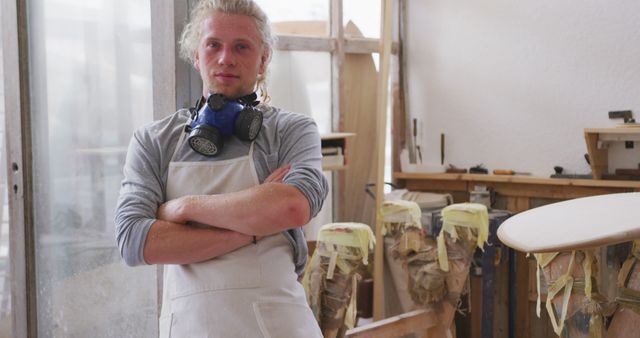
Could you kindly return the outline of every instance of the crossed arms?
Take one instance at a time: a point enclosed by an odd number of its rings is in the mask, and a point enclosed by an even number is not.
[[[147,264],[187,264],[208,260],[225,254],[252,242],[254,236],[263,237],[288,229],[304,225],[310,219],[310,208],[306,197],[294,186],[281,183],[291,166],[284,166],[274,171],[261,185],[233,193],[214,195],[191,195],[168,201],[158,209],[157,219],[150,228],[145,242],[143,254]],[[193,227],[185,223],[194,222],[209,225],[211,227]]]

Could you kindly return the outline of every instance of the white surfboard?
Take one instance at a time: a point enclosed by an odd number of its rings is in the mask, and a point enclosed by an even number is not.
[[[563,251],[609,245],[640,239],[640,192],[608,194],[569,200],[551,204],[528,210],[513,216],[505,221],[498,229],[498,236],[502,243],[520,251],[533,253]]]

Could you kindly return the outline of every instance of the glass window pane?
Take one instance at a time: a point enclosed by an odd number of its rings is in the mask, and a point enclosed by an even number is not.
[[[8,201],[7,178],[6,170],[5,121],[4,90],[4,81],[2,44],[0,40],[0,337],[10,337],[12,333],[11,291],[10,286],[10,256],[9,258],[10,232]],[[1,12],[2,6],[0,6],[0,36],[2,36],[2,14]]]
[[[350,21],[353,22],[359,31],[359,33],[351,31],[347,28],[345,31],[345,36],[363,36],[369,38],[380,38],[381,0],[343,0],[343,22],[346,27]]]
[[[268,0],[256,0],[256,2],[266,12],[273,24],[276,33],[311,36],[328,36],[328,31],[326,23],[329,22],[329,0],[306,0],[302,6],[299,1],[293,0],[282,0],[278,1]],[[306,24],[307,28],[302,28],[299,24]],[[295,28],[291,29],[291,25],[295,25]]]
[[[38,336],[46,337],[157,337],[157,297],[156,268],[151,266],[132,268],[125,266],[116,247],[113,219],[127,146],[134,127],[152,120],[150,8],[149,0],[36,0],[29,3],[29,23],[33,135],[35,224],[38,324]]]
[[[320,133],[331,133],[331,54],[322,52],[282,51],[276,51],[271,62],[268,77],[268,92],[271,98],[271,105],[287,110],[311,116],[317,122]]]

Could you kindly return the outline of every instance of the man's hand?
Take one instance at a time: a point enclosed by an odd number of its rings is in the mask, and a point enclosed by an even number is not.
[[[168,221],[176,223],[184,224],[189,220],[182,216],[185,206],[185,197],[181,197],[166,202],[159,207],[156,214],[156,218],[160,220]]]
[[[263,183],[282,183],[282,182],[284,178],[291,168],[291,164],[287,164],[278,168],[267,177]]]

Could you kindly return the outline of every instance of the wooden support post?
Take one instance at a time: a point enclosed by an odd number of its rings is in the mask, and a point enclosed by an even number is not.
[[[387,108],[389,89],[388,91],[389,77],[389,60],[391,52],[391,32],[392,0],[384,0],[382,3],[382,20],[380,46],[380,68],[378,85],[377,106],[377,169],[376,192],[376,211],[380,210],[384,197],[384,180]],[[384,249],[382,233],[383,219],[377,211],[376,226],[375,230],[376,240],[376,245],[374,255],[374,305],[373,314],[374,320],[381,320],[384,316],[384,288],[383,277]]]
[[[585,139],[589,155],[589,159],[592,170],[592,175],[594,179],[601,179],[603,173],[607,173],[608,169],[608,153],[607,149],[598,149],[598,143],[599,133],[593,133],[585,132]]]

